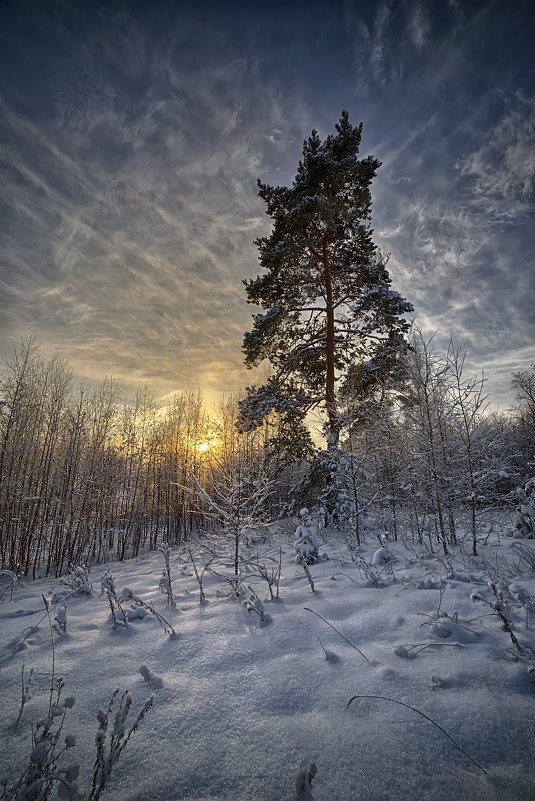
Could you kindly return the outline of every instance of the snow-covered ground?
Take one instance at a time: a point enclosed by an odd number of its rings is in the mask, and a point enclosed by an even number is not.
[[[55,633],[55,678],[64,678],[63,697],[75,696],[75,706],[66,712],[63,733],[76,736],[76,745],[63,756],[66,765],[75,758],[81,765],[80,790],[84,798],[91,788],[98,710],[107,707],[113,689],[130,689],[133,699],[130,721],[151,694],[155,702],[125,748],[102,797],[122,801],[172,801],[215,798],[230,801],[288,801],[297,797],[325,801],[411,799],[441,801],[533,801],[535,790],[535,674],[528,671],[535,661],[535,609],[528,627],[523,588],[535,599],[535,544],[491,536],[477,558],[470,557],[468,548],[454,548],[448,560],[419,545],[388,544],[392,561],[384,563],[377,540],[370,539],[353,558],[344,542],[322,544],[323,559],[309,568],[315,589],[293,556],[291,536],[276,533],[269,543],[248,549],[276,573],[282,544],[282,564],[279,598],[270,601],[267,584],[252,573],[246,581],[263,601],[265,620],[235,597],[226,579],[205,573],[206,602],[200,604],[198,584],[186,549],[173,550],[170,563],[177,608],[168,608],[158,585],[164,563],[162,553],[151,553],[134,561],[109,565],[119,591],[126,587],[165,616],[177,634],[169,636],[151,613],[113,629],[107,597],[100,594],[101,567],[91,569],[94,596],[74,595],[67,599],[66,634]],[[65,591],[58,580],[43,579],[14,589],[0,604],[1,753],[0,773],[12,783],[27,765],[32,748],[32,728],[48,711],[52,661],[51,635],[42,597]],[[487,583],[500,581],[520,652],[494,609],[476,596],[498,603]],[[311,794],[296,795],[296,777],[313,762],[317,768]],[[32,698],[25,705],[18,725],[23,664],[26,678],[32,668]],[[437,726],[414,711],[384,698],[414,707],[440,725],[466,753],[460,750]],[[228,575],[223,548],[211,567]],[[199,545],[194,546],[197,569],[204,563]],[[51,611],[52,623],[62,604]]]

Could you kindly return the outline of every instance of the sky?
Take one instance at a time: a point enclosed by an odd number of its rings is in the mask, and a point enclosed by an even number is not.
[[[315,127],[322,137],[332,132],[343,108],[354,124],[364,122],[361,156],[373,155],[383,162],[372,187],[374,241],[389,253],[392,285],[414,304],[416,322],[441,350],[451,337],[467,351],[466,373],[484,370],[491,401],[505,409],[512,404],[511,374],[535,363],[535,62],[531,51],[535,33],[535,5],[529,0],[487,2],[455,0],[255,2],[96,2],[0,0],[0,352],[6,355],[21,333],[38,337],[44,355],[62,354],[79,378],[92,382],[113,375],[127,396],[146,384],[157,397],[200,388],[209,402],[240,390],[254,379],[243,366],[242,337],[253,325],[242,282],[260,271],[254,240],[270,232],[270,221],[257,194],[257,179],[287,186],[293,179],[304,140]]]

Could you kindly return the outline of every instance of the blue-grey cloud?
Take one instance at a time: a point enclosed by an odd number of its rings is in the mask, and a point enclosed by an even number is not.
[[[520,1],[513,16],[505,2],[433,3],[424,0],[275,4],[260,10],[249,3],[157,3],[153,8],[126,3],[36,2],[5,3],[0,28],[0,177],[2,181],[0,281],[1,350],[20,332],[37,333],[46,352],[62,352],[80,376],[96,380],[112,373],[127,392],[147,383],[159,395],[199,386],[209,393],[238,391],[249,378],[242,366],[241,339],[251,320],[240,280],[258,272],[255,238],[269,231],[269,221],[257,196],[256,178],[283,184],[292,180],[303,139],[315,126],[323,136],[330,131],[342,107],[348,107],[354,122],[364,119],[363,155],[372,152],[384,162],[374,185],[374,224],[377,242],[392,254],[390,263],[394,285],[416,304],[416,317],[425,330],[441,330],[444,341],[453,333],[469,351],[469,366],[486,368],[494,395],[506,405],[510,372],[533,362],[533,289],[534,79],[530,66],[533,19],[529,3]]]

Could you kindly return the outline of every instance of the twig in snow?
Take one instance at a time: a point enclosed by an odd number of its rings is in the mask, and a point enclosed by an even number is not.
[[[350,640],[332,624],[328,621],[321,615],[315,611],[307,607],[304,607],[305,611],[308,611],[314,614],[318,617],[329,626],[337,633],[350,645],[368,662],[370,661],[361,650]]]
[[[366,698],[386,701],[394,703],[407,708],[418,714],[430,722],[449,738],[454,745],[466,756],[486,775],[489,773],[477,761],[461,747],[447,731],[434,720],[421,711],[410,705],[400,701],[382,696],[376,695],[359,695],[361,694],[351,697],[347,704],[347,708],[349,708],[350,704],[355,700]]]

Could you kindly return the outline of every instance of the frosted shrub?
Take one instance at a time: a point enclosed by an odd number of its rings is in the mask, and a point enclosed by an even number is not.
[[[511,599],[511,595],[507,588],[503,587],[498,582],[488,581],[488,587],[495,600],[488,600],[481,592],[472,592],[470,596],[471,601],[475,603],[481,602],[487,605],[501,622],[503,629],[508,633],[512,643],[517,652],[522,652],[523,649],[515,633],[514,628],[509,609]]]
[[[126,725],[132,704],[132,696],[128,690],[122,693],[117,711],[114,716],[110,734],[109,728],[110,718],[115,701],[119,694],[119,690],[115,690],[106,710],[100,710],[97,716],[98,724],[96,739],[96,756],[94,764],[93,781],[92,789],[88,797],[88,801],[97,801],[110,778],[113,767],[117,762],[121,754],[153,703],[153,696],[146,701],[130,728]]]
[[[66,634],[67,628],[67,609],[66,605],[58,607],[56,611],[55,622],[53,625],[53,628],[59,635]]]
[[[308,581],[312,592],[315,592],[315,585],[310,571],[307,563],[303,558],[300,562]]]
[[[514,522],[514,529],[512,533],[513,537],[520,539],[526,538],[531,539],[535,538],[535,478],[531,478],[525,485],[523,489],[519,489],[520,503],[516,510]]]
[[[60,579],[60,583],[64,585],[72,594],[93,596],[93,586],[89,576],[89,567],[84,563],[78,565],[70,565],[68,574]]]
[[[159,583],[159,587],[162,594],[166,596],[167,602],[167,606],[172,607],[176,607],[176,603],[172,587],[171,571],[170,566],[170,557],[171,549],[167,542],[164,542],[157,548],[164,557],[164,568]]]
[[[13,591],[17,586],[22,587],[26,586],[23,580],[24,574],[18,566],[17,569],[12,571],[8,570],[0,570],[0,601],[4,601],[7,595],[10,602],[13,597]]]
[[[319,550],[316,538],[317,532],[317,528],[313,521],[308,509],[302,508],[299,514],[300,522],[295,531],[294,552],[297,563],[316,564],[319,559]]]
[[[66,765],[62,759],[67,751],[75,746],[75,738],[71,735],[62,736],[64,722],[67,711],[74,706],[75,701],[72,697],[61,699],[64,682],[60,677],[53,685],[47,716],[38,722],[33,732],[32,750],[28,764],[17,782],[9,788],[5,784],[0,796],[0,801],[13,801],[20,799],[31,801],[47,801],[56,785],[58,797],[65,799],[74,799],[78,797],[77,779],[79,774],[79,765],[75,760]]]
[[[394,578],[391,562],[390,552],[385,548],[380,548],[375,551],[369,563],[358,549],[352,557],[360,572],[371,585],[377,587],[383,586],[382,581],[385,571],[393,578]]]
[[[174,629],[167,619],[156,610],[152,604],[144,601],[138,596],[133,593],[129,588],[124,588],[120,601],[123,602],[130,601],[132,610],[143,611],[142,618],[148,612],[154,616],[167,634],[174,635],[175,633]],[[127,611],[126,615],[132,617],[132,613]]]
[[[527,590],[523,587],[519,587],[515,585],[511,585],[510,590],[514,597],[518,606],[525,609],[526,623],[526,628],[529,628],[530,615],[535,609],[535,600]]]
[[[109,605],[114,629],[120,626],[127,628],[128,624],[127,614],[123,608],[121,599],[117,594],[114,575],[105,570],[101,578],[101,593],[106,595]]]
[[[268,568],[264,562],[260,562],[260,554],[259,554],[256,562],[253,566],[258,575],[266,582],[270,595],[270,599],[273,600],[275,596],[274,591],[274,586],[276,589],[276,597],[279,598],[279,590],[282,560],[282,549],[279,547],[279,559],[277,568],[273,567]]]
[[[119,596],[116,589],[115,579],[113,575],[106,570],[101,579],[101,583],[102,593],[106,594],[110,607],[111,615],[114,629],[120,626],[127,628],[130,620],[137,618],[143,618],[148,613],[152,614],[158,621],[166,633],[174,636],[175,632],[171,624],[156,610],[152,604],[144,601],[129,588],[124,588]],[[123,608],[128,601],[130,604],[130,610]]]
[[[390,552],[387,548],[381,547],[374,552],[371,562],[374,566],[379,567],[385,566],[391,562],[391,556]]]
[[[260,623],[269,622],[269,616],[265,612],[263,603],[249,584],[240,583],[237,590],[237,594],[241,599],[242,606],[249,612],[255,613],[259,618]]]
[[[210,570],[210,567],[213,560],[212,558],[208,559],[199,570],[195,561],[191,548],[188,548],[189,555],[191,560],[196,579],[199,585],[199,599],[200,603],[206,602],[206,596],[204,591],[203,582],[205,572]]]
[[[60,678],[53,684],[47,716],[38,722],[33,733],[31,754],[27,766],[17,781],[10,787],[5,783],[0,788],[0,801],[48,801],[55,787],[57,797],[74,801],[97,801],[109,780],[113,768],[127,744],[153,703],[153,696],[146,701],[131,726],[127,727],[127,720],[133,700],[128,690],[123,693],[111,727],[109,726],[111,713],[119,690],[115,690],[106,710],[100,710],[97,716],[96,754],[93,769],[93,780],[91,792],[81,794],[78,787],[80,764],[74,759],[66,760],[64,755],[76,746],[76,737],[72,734],[62,734],[67,711],[75,707],[74,697],[61,698],[65,682]]]

